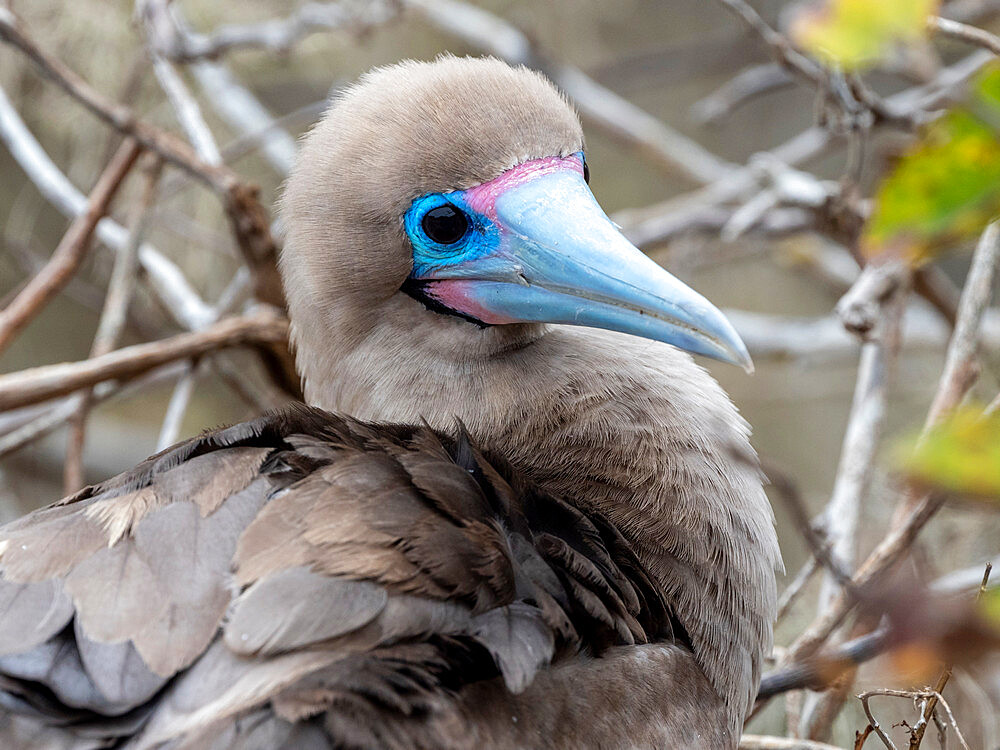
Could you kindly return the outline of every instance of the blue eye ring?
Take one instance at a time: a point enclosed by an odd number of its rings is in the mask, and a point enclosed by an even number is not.
[[[445,257],[452,256],[464,248],[475,234],[480,222],[476,216],[467,209],[458,193],[449,194],[431,193],[416,199],[404,217],[405,230],[416,250]],[[444,227],[434,220],[443,218],[442,213],[450,214],[454,225],[450,227],[451,232],[444,232]],[[465,229],[460,235],[458,229]]]

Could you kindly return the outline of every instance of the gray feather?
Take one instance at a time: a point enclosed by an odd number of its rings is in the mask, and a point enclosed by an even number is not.
[[[52,637],[64,628],[73,615],[73,606],[60,581],[48,580],[35,583],[20,584],[0,579],[0,654],[10,654],[28,651]]]
[[[386,590],[374,584],[328,577],[313,572],[305,567],[295,567],[275,574],[253,584],[237,601],[225,630],[225,643],[238,654],[273,654],[332,639],[355,630],[370,622],[384,610],[387,600]]]

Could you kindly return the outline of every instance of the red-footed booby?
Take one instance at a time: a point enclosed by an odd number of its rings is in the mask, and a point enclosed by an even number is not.
[[[444,58],[376,69],[339,97],[305,140],[281,203],[288,238],[280,261],[307,405],[189,439],[111,480],[0,528],[0,742],[4,747],[433,748],[735,748],[771,641],[778,553],[771,514],[748,440],[749,428],[719,386],[686,351],[749,367],[749,357],[736,332],[716,308],[631,246],[590,193],[581,127],[571,107],[541,75],[491,59]]]

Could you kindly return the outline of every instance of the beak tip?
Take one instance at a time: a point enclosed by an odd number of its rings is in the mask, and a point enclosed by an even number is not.
[[[721,360],[734,365],[740,368],[748,375],[753,375],[755,372],[755,366],[748,352],[745,347],[741,345],[742,346],[729,348],[725,355],[717,357]]]

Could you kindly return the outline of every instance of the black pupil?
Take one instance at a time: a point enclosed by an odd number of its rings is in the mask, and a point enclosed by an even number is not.
[[[428,237],[435,242],[446,245],[458,242],[466,234],[468,223],[466,216],[451,205],[442,205],[432,209],[426,213],[422,221],[423,228]]]

